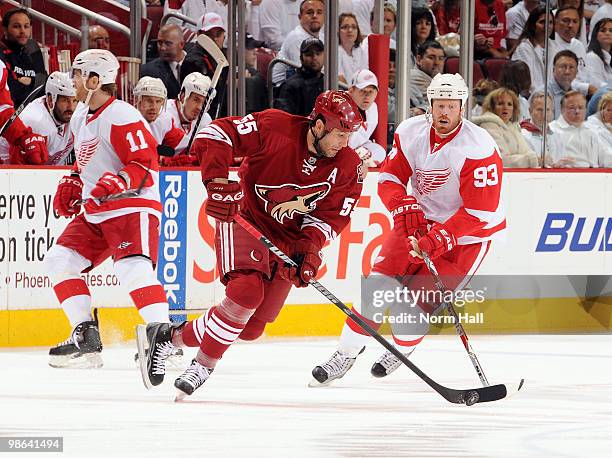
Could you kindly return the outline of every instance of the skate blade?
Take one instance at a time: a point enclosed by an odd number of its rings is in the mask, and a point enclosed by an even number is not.
[[[149,379],[148,375],[147,360],[146,350],[148,349],[148,341],[146,331],[146,325],[140,325],[140,324],[136,326],[136,335],[138,354],[138,363],[142,377],[143,383],[148,390],[152,389],[153,386]]]
[[[57,368],[80,369],[98,369],[104,366],[100,353],[84,353],[86,354],[66,355],[51,355],[48,363],[50,367]]]
[[[333,382],[333,380],[329,380],[325,382],[322,383],[317,380],[314,378],[313,377],[309,383],[308,382],[308,387],[315,388],[327,387],[328,386]]]
[[[180,390],[177,390],[176,393],[175,397],[174,402],[181,402],[188,396],[189,396],[188,394]]]

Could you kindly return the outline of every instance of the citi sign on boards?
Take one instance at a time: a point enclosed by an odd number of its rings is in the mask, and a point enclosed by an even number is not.
[[[572,213],[548,213],[542,227],[536,248],[536,252],[558,252],[566,250],[571,252],[612,251],[612,217],[589,217],[579,216]]]

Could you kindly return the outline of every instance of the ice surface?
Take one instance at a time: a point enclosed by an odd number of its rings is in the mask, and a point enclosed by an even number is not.
[[[180,372],[170,372],[164,385],[150,391],[145,390],[133,359],[135,345],[105,348],[103,355],[105,366],[98,370],[53,369],[47,366],[47,349],[0,350],[0,436],[64,436],[64,457],[209,457],[226,456],[299,457],[304,456],[427,457],[612,457],[612,336],[608,335],[575,336],[473,336],[472,343],[491,383],[517,382],[523,376],[526,380],[525,388],[511,399],[469,407],[447,403],[403,366],[386,379],[375,379],[369,375],[370,365],[382,352],[374,340],[345,378],[326,388],[307,388],[311,369],[331,356],[336,342],[328,339],[270,340],[234,344],[205,385],[183,403],[174,403],[173,380]],[[411,359],[437,381],[452,388],[479,387],[479,381],[457,336],[433,336],[426,338]]]

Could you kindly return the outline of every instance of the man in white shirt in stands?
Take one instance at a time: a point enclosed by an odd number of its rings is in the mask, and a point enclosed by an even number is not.
[[[259,6],[259,37],[256,38],[264,41],[269,48],[275,50],[280,50],[283,43],[289,33],[300,24],[299,17],[300,1],[294,0],[265,0]]]
[[[586,97],[578,91],[570,91],[561,98],[561,115],[555,121],[551,122],[550,127],[554,134],[552,141],[554,145],[550,154],[553,167],[578,168],[612,167],[612,154],[599,139],[597,133],[584,125],[586,110]]]
[[[508,33],[506,37],[507,47],[508,49],[512,49],[523,30],[529,15],[541,2],[538,0],[521,0],[506,12],[506,17]]]
[[[300,48],[301,44],[305,39],[313,37],[318,38],[324,43],[323,34],[323,28],[325,17],[325,3],[321,0],[303,0],[300,5],[300,11],[299,16],[300,24],[293,29],[287,36],[283,44],[277,57],[295,62],[299,67],[300,59]],[[280,85],[287,77],[287,66],[283,64],[277,64],[273,70],[272,82],[276,86]]]
[[[368,69],[363,69],[356,72],[351,79],[351,86],[348,91],[354,101],[362,112],[362,116],[365,120],[359,130],[353,133],[349,140],[349,147],[353,148],[359,155],[366,166],[371,167],[377,167],[386,157],[386,152],[384,148],[370,139],[378,124],[378,110],[375,101],[378,91],[378,81],[376,75]]]

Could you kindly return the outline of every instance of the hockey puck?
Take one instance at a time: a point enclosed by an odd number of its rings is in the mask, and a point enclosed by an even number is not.
[[[478,402],[479,398],[479,396],[478,392],[474,391],[469,391],[465,396],[465,403],[467,406],[471,406]]]

